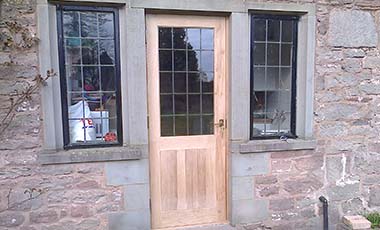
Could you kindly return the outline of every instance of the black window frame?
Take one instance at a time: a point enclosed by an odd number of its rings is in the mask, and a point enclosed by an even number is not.
[[[122,112],[121,89],[120,55],[119,8],[116,6],[95,6],[83,5],[61,4],[56,4],[57,32],[58,30],[58,45],[59,67],[60,80],[61,100],[62,115],[63,135],[63,149],[88,148],[95,148],[117,146],[123,146],[122,119]],[[117,117],[116,121],[117,139],[117,143],[93,143],[89,144],[85,143],[76,143],[74,144],[70,143],[69,122],[68,112],[67,89],[65,59],[64,37],[63,26],[63,11],[75,11],[98,12],[113,13],[114,24],[115,58],[115,73],[116,77],[115,81],[116,99],[116,113]]]
[[[296,112],[297,90],[297,58],[298,36],[298,25],[300,17],[296,15],[284,15],[256,13],[251,13],[250,30],[251,28],[250,35],[250,113],[249,117],[250,121],[250,140],[276,139],[289,138],[294,139],[298,137],[296,134]],[[254,104],[255,104],[253,99],[254,81],[254,37],[255,19],[276,20],[285,20],[293,22],[293,29],[292,33],[293,37],[293,44],[292,51],[293,53],[291,62],[292,66],[291,87],[291,94],[290,129],[290,133],[278,135],[267,135],[253,136],[253,120]]]

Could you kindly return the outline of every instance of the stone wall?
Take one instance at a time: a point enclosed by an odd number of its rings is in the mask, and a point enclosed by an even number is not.
[[[271,218],[263,221],[275,229],[322,229],[322,206],[318,200],[319,195],[325,195],[329,201],[329,215],[330,225],[334,230],[343,215],[350,214],[360,214],[371,211],[380,211],[380,175],[379,113],[380,91],[380,60],[379,53],[380,1],[353,0],[325,1],[317,1],[317,34],[315,88],[314,131],[317,142],[317,148],[313,151],[297,151],[268,153],[270,157],[269,174],[253,176],[255,199],[269,202],[267,211]]]
[[[318,200],[319,195],[325,195],[330,200],[330,223],[333,228],[344,214],[355,214],[370,210],[380,210],[380,143],[378,139],[380,130],[380,119],[378,114],[380,106],[380,58],[379,54],[380,2],[369,0],[279,0],[275,2],[317,3],[317,24],[315,116],[314,131],[318,144],[315,150],[243,154],[233,152],[231,159],[238,158],[246,162],[242,168],[232,166],[232,178],[233,222],[240,223],[260,222],[274,229],[321,229],[321,206]],[[115,163],[87,163],[63,165],[43,166],[38,163],[37,156],[42,151],[42,121],[39,96],[35,95],[30,102],[23,104],[7,131],[1,134],[0,145],[0,229],[45,230],[74,229],[121,229],[136,222],[135,229],[146,229],[149,224],[149,201],[145,199],[149,193],[148,178],[148,164],[146,160]],[[7,95],[33,79],[38,72],[37,47],[33,42],[36,25],[36,0],[2,0],[0,4],[0,117],[4,115],[9,102]],[[11,21],[27,29],[24,33],[14,32]]]

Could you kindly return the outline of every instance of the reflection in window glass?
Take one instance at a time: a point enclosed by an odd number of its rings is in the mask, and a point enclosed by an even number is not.
[[[298,18],[294,17],[278,16],[274,17],[266,16],[256,16],[254,15],[252,19],[252,67],[251,110],[251,138],[265,137],[294,136],[295,118],[294,110],[295,106],[295,62],[294,51],[296,47],[296,34],[295,30]]]
[[[114,12],[109,12],[62,10],[62,30],[64,54],[68,118],[67,127],[69,135],[69,143],[64,143],[67,145],[88,144],[86,145],[105,143],[103,144],[118,143],[119,128],[118,121],[118,94],[116,86],[117,78],[117,74],[115,42],[116,42],[115,33]]]
[[[160,82],[160,103],[161,125],[161,136],[197,135],[208,134],[213,134],[213,127],[214,99],[213,95],[214,87],[214,30],[206,28],[181,28],[159,27],[159,60]]]

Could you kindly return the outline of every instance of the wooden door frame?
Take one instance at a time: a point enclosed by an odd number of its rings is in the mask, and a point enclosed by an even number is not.
[[[224,19],[225,37],[225,43],[224,64],[225,70],[224,77],[225,77],[224,81],[225,87],[224,98],[225,104],[224,113],[227,127],[226,128],[224,140],[224,151],[223,151],[225,163],[225,203],[226,221],[229,222],[231,210],[230,209],[231,190],[230,183],[230,163],[229,138],[230,134],[229,123],[229,112],[230,82],[229,84],[230,76],[230,61],[229,59],[230,45],[229,43],[230,39],[228,19],[226,16],[214,16],[194,15],[166,14],[148,13],[150,14],[146,14],[146,34],[150,28],[148,26],[148,20],[153,20],[158,17],[177,17],[182,20],[185,18],[192,19],[195,17],[216,18],[219,20]],[[149,88],[149,70],[148,66],[152,64],[152,60],[148,57],[150,52],[148,44],[146,45],[147,71],[147,78],[148,90]],[[150,128],[148,125],[148,143],[151,143],[151,135],[149,129]],[[151,154],[151,146],[152,145],[148,144],[149,159],[151,159],[150,152]],[[153,220],[152,206],[150,204],[151,220],[152,222]],[[149,173],[151,176],[151,160],[149,160]],[[147,95],[148,104],[149,106],[149,92]],[[152,189],[150,189],[150,197],[152,197]],[[152,187],[152,181],[150,178],[150,187]],[[150,116],[148,105],[148,117]]]

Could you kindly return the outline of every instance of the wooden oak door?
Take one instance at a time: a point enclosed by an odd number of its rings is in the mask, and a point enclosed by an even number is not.
[[[226,19],[221,17],[172,15],[147,15],[147,51],[149,130],[149,139],[152,225],[154,229],[222,222],[226,222],[226,139],[227,135],[226,114]]]

